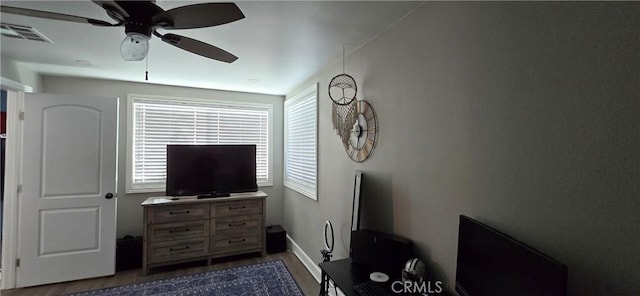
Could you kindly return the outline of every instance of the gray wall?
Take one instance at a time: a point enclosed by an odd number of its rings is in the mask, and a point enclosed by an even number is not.
[[[367,226],[411,238],[434,278],[444,280],[450,290],[454,287],[457,245],[458,216],[465,214],[515,237],[569,266],[569,295],[640,295],[640,200],[640,116],[640,34],[640,3],[549,2],[531,3],[467,3],[441,2],[426,4],[346,58],[346,71],[358,80],[359,98],[369,101],[377,112],[380,133],[377,146],[370,159],[360,165],[350,161],[331,126],[331,103],[326,91],[330,77],[343,72],[340,61],[300,85],[298,89],[320,82],[319,147],[319,186],[317,203],[285,188],[284,204],[285,226],[291,237],[317,262],[321,262],[322,222],[331,219],[337,232],[335,258],[347,257],[354,169],[364,170],[363,208]]]
[[[43,76],[43,92],[57,94],[68,94],[113,97],[121,97],[120,104],[119,140],[118,173],[117,224],[117,236],[121,237],[127,234],[132,235],[142,235],[142,208],[139,204],[150,196],[164,195],[164,193],[126,194],[125,189],[126,148],[127,142],[126,136],[127,118],[127,94],[138,94],[177,97],[265,103],[273,106],[273,172],[272,179],[274,186],[258,188],[269,195],[267,199],[267,223],[282,224],[283,214],[282,162],[283,136],[283,96],[200,89],[139,83],[105,80],[50,76]]]
[[[41,76],[37,73],[8,57],[4,55],[0,57],[0,76],[33,88],[33,92],[38,92],[41,88]]]

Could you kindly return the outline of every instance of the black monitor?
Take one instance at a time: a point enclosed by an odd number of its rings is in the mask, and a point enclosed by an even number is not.
[[[460,219],[458,245],[458,252],[455,290],[462,296],[516,295],[525,296],[537,296],[541,295],[550,296],[566,296],[567,267],[561,263],[522,243],[494,229],[461,214]]]
[[[256,145],[167,145],[167,163],[166,196],[186,196],[217,193],[233,193],[257,191],[256,168]]]

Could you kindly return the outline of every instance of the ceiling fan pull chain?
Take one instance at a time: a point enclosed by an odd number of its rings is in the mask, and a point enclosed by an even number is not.
[[[148,69],[149,59],[149,55],[147,55],[146,60],[145,76],[145,81],[148,81]]]

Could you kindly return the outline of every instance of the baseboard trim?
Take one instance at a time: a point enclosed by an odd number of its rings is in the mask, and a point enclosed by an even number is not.
[[[290,247],[291,252],[299,259],[319,284],[321,281],[321,276],[322,272],[320,268],[303,250],[287,233],[286,237]],[[330,296],[335,296],[333,285],[332,281],[330,284],[332,288],[328,291]],[[342,291],[338,289],[337,291],[339,296],[346,296]]]
[[[287,234],[286,236],[288,243],[289,241],[290,248],[292,252],[303,264],[316,280],[319,284],[321,281],[321,270],[319,266],[308,256],[296,242]]]

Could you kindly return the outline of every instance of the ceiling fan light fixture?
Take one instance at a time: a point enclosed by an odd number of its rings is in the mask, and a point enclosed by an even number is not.
[[[150,37],[146,35],[140,33],[134,32],[128,32],[121,44],[120,53],[124,60],[129,61],[141,61],[147,56],[149,48],[148,39],[149,41]]]

